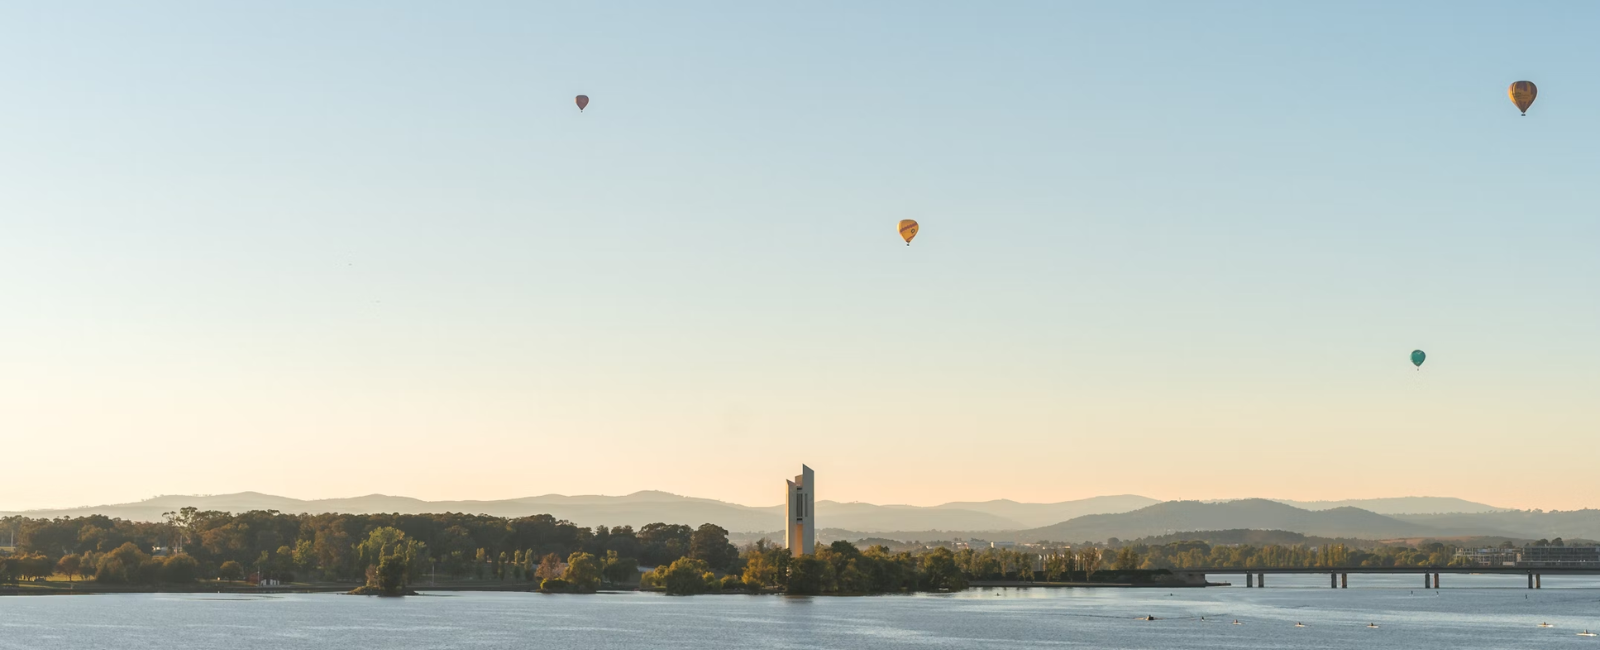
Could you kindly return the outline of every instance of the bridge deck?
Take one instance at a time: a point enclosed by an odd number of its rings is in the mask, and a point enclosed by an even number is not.
[[[1518,575],[1536,574],[1551,575],[1600,575],[1600,566],[1592,567],[1479,567],[1457,566],[1419,567],[1357,567],[1346,567],[1272,568],[1268,567],[1246,568],[1198,568],[1172,569],[1173,573],[1186,572],[1210,574],[1320,574],[1339,573],[1362,574],[1404,574],[1427,573],[1456,574],[1495,574]]]

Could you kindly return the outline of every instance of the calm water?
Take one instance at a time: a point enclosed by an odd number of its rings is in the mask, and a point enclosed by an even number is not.
[[[957,595],[850,598],[800,598],[736,596],[677,598],[635,593],[581,596],[493,593],[437,594],[397,600],[320,594],[255,597],[212,595],[121,595],[0,598],[0,648],[211,650],[273,648],[429,649],[448,648],[819,648],[864,649],[944,647],[1225,648],[1600,648],[1600,639],[1575,636],[1584,627],[1600,631],[1600,580],[1570,577],[1549,577],[1543,590],[1527,591],[1524,578],[1445,576],[1441,591],[1414,589],[1418,576],[1353,576],[1350,590],[1328,590],[1326,577],[1269,576],[1269,589],[1217,588],[1168,591],[1112,589],[977,590]],[[1557,625],[1552,630],[1535,627],[1542,620]],[[1135,621],[1146,613],[1162,620]]]

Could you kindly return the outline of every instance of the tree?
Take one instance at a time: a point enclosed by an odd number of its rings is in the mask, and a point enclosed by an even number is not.
[[[138,582],[150,577],[142,572],[143,567],[151,558],[131,542],[126,542],[110,552],[103,554],[98,558],[95,575],[95,581],[116,584],[122,584]]]
[[[966,581],[956,564],[954,555],[948,548],[938,547],[923,555],[921,564],[923,588],[932,591],[959,591],[966,588]]]
[[[1123,547],[1117,551],[1113,564],[1113,569],[1119,571],[1128,571],[1137,569],[1140,564],[1140,559],[1139,554],[1130,547]]]
[[[602,564],[601,572],[605,582],[614,585],[619,585],[632,583],[638,579],[638,561],[633,558],[621,558],[615,550],[608,550]]]
[[[541,581],[559,577],[562,571],[560,567],[560,559],[555,553],[550,553],[543,557],[535,574]]]
[[[727,531],[721,527],[709,522],[700,526],[691,536],[688,556],[703,561],[715,569],[730,569],[738,556],[738,550],[728,540]]]
[[[573,590],[583,593],[589,593],[595,591],[599,586],[601,575],[599,564],[593,555],[579,551],[571,554],[568,559],[567,568],[560,577],[570,585]]]
[[[1070,570],[1071,558],[1070,560],[1070,550],[1067,555],[1054,552],[1045,558],[1044,567],[1045,579],[1052,582],[1062,580]]]
[[[784,592],[791,595],[814,595],[833,590],[835,574],[833,565],[825,558],[810,554],[802,554],[793,558],[789,564],[789,569]],[[825,547],[824,552],[830,551]]]
[[[1085,573],[1085,579],[1088,580],[1100,567],[1103,557],[1101,550],[1095,547],[1083,547],[1078,554],[1078,563],[1080,567]]]
[[[57,571],[60,573],[69,577],[69,581],[79,573],[81,558],[80,556],[68,554],[61,557],[57,564]]]
[[[303,572],[310,572],[316,565],[317,560],[314,543],[311,539],[300,539],[297,542],[292,553],[292,559],[295,566]]]
[[[405,559],[398,555],[387,555],[380,560],[369,581],[369,586],[377,588],[383,595],[396,596],[404,594],[407,569]]]
[[[639,558],[642,564],[649,566],[667,565],[688,553],[693,531],[689,526],[678,524],[651,523],[644,526],[637,532],[637,540],[640,546]]]
[[[662,582],[667,594],[672,595],[692,595],[706,592],[708,588],[706,577],[710,572],[710,568],[704,561],[692,558],[684,557],[673,562],[662,575]]]
[[[180,553],[166,559],[162,565],[161,580],[168,583],[179,584],[193,583],[199,578],[199,564],[194,558],[185,553]]]
[[[743,582],[747,589],[754,592],[759,592],[765,587],[778,585],[778,581],[784,570],[768,558],[768,554],[759,550],[752,550],[745,553],[745,569],[743,575]]]
[[[244,576],[244,568],[238,561],[229,560],[222,563],[219,568],[218,577],[223,580],[234,581],[241,580]]]

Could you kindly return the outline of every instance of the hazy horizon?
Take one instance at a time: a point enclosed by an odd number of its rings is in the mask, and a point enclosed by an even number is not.
[[[1275,497],[1305,502],[1434,493],[1510,508],[1593,508],[1593,432],[1600,429],[1600,261],[1595,203],[1600,5],[1150,3],[939,3],[444,4],[358,0],[349,3],[17,5],[0,10],[0,178],[0,426],[7,455],[0,507],[17,510],[130,502],[155,494],[258,492],[296,497],[381,493],[444,501],[658,490],[737,503],[776,503],[803,462],[818,470],[818,498],[921,505],[1000,498],[1043,503],[1127,493],[1163,499]],[[1536,81],[1540,99],[1523,118],[1505,96],[1510,82]],[[922,223],[910,248],[894,232],[905,217]]]
[[[544,493],[485,498],[431,499],[409,495],[374,492],[306,497],[251,490],[215,493],[175,493],[144,496],[125,501],[50,505],[26,508],[12,508],[0,502],[0,512],[17,513],[31,511],[67,510],[76,508],[131,504],[150,500],[189,497],[204,498],[244,494],[293,499],[310,502],[378,497],[412,499],[427,502],[483,502],[550,497],[582,498],[586,497],[621,498],[641,493],[661,493],[689,499],[708,499],[750,508],[768,508],[781,506],[783,501],[761,502],[737,502],[691,494],[684,494],[652,489],[645,489],[622,493],[612,494],[590,493]],[[824,495],[817,501],[847,504],[858,503],[885,506],[931,507],[957,503],[981,503],[995,501],[1009,501],[1024,504],[1046,504],[1131,496],[1153,499],[1157,502],[1180,501],[1219,502],[1256,499],[1303,504],[1332,503],[1350,501],[1395,499],[1460,499],[1456,497],[1435,495],[1394,495],[1356,499],[1303,500],[1263,495],[1216,498],[1190,498],[1166,499],[1133,493],[1100,494],[1077,498],[1048,501],[1026,501],[1001,497],[989,499],[958,499],[933,503],[870,502],[858,499],[835,498]],[[1464,500],[1469,502],[1500,508],[1506,507],[1499,504]]]

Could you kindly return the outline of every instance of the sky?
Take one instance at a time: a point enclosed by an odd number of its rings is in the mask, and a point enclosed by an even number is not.
[[[813,466],[822,499],[927,505],[959,500],[1055,501],[1129,492],[1164,499],[1455,496],[1512,508],[1600,507],[1593,482],[1600,417],[1600,224],[1595,211],[1600,163],[1600,5],[1584,3],[1190,2],[431,3],[0,2],[0,489],[0,511],[251,490],[307,499],[380,493],[446,500],[661,490],[760,506],[781,502],[784,479]],[[1520,118],[1505,89],[1520,78],[1539,84],[1539,100]],[[909,248],[894,229],[908,217],[923,227]]]

